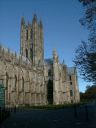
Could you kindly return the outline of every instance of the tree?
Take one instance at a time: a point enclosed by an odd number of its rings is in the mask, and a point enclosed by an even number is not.
[[[83,5],[85,9],[85,11],[84,15],[82,19],[80,19],[80,23],[84,26],[89,30],[89,37],[87,42],[82,41],[79,47],[77,48],[76,53],[74,60],[75,65],[76,65],[79,70],[81,75],[82,75],[85,80],[96,83],[96,0],[79,0]]]
[[[86,89],[84,96],[85,94],[86,99],[90,99],[88,100],[92,99],[96,99],[96,85],[93,85],[89,87]]]
[[[82,93],[81,91],[80,95],[80,99],[84,101],[85,100],[89,101],[92,100],[96,100],[96,85],[91,85],[93,86],[86,86],[86,90],[85,93]]]

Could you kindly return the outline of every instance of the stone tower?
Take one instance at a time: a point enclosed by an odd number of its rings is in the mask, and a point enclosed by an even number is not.
[[[20,44],[20,54],[25,57],[29,59],[32,63],[32,65],[36,66],[36,65],[38,66],[42,64],[43,64],[44,56],[44,45],[43,40],[44,42],[43,37],[43,26],[42,21],[39,21],[38,23],[37,17],[35,14],[32,21],[32,24],[31,24],[28,22],[27,26],[24,19],[24,16],[21,20],[21,34],[20,41],[21,39]]]

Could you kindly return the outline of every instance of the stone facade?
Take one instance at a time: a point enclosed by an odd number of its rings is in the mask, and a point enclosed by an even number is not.
[[[26,25],[24,18],[22,18],[21,23],[21,30],[20,51],[20,55],[10,51],[10,50],[0,46],[0,80],[2,80],[5,88],[5,105],[8,106],[25,106],[25,105],[29,106],[38,105],[56,104],[72,103],[70,102],[76,103],[80,101],[77,76],[76,68],[75,67],[69,68],[64,64],[60,64],[56,50],[53,51],[53,58],[51,59],[45,59],[44,61],[44,48],[43,29],[43,25],[41,21],[39,22],[37,21],[37,17],[35,14],[32,21],[32,24],[28,23],[28,25]]]

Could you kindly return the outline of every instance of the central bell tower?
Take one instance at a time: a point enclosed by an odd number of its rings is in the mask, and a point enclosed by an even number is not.
[[[24,19],[24,17],[22,17],[21,22],[21,28],[20,43],[20,54],[25,57],[29,59],[32,64],[32,65],[36,66],[37,64],[37,66],[42,65],[44,58],[44,46],[43,31],[43,26],[42,21],[39,21],[38,23],[37,17],[35,14],[32,21],[32,24],[31,24],[28,22],[27,26]]]

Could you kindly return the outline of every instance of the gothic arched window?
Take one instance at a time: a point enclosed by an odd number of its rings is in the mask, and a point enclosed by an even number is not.
[[[28,58],[28,50],[26,48],[26,58]]]
[[[73,94],[73,91],[71,89],[70,91],[70,95],[72,98]]]
[[[16,90],[17,80],[17,76],[15,74],[15,82],[14,87]]]
[[[22,90],[24,90],[24,78],[22,76]]]
[[[31,40],[32,38],[32,30],[31,28],[30,35]]]
[[[28,30],[26,30],[26,40],[28,40]]]
[[[69,79],[71,82],[72,78],[71,75],[69,75]]]
[[[33,56],[32,53],[32,48],[30,48],[30,56],[31,60]]]
[[[6,73],[6,86],[8,89],[8,83],[9,77],[7,71]]]

